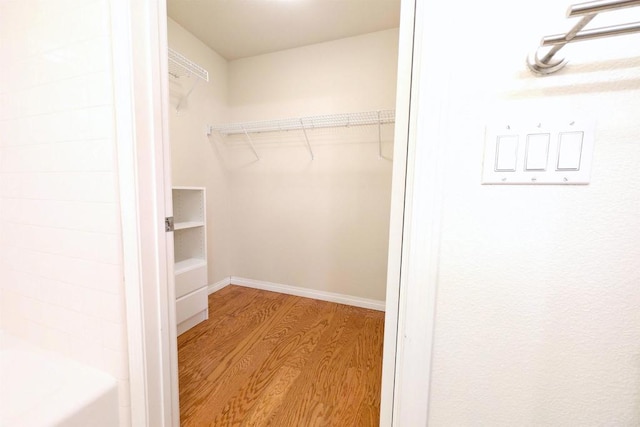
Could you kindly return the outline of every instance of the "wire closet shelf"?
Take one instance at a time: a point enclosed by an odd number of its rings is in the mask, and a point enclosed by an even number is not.
[[[271,120],[212,125],[207,128],[207,135],[210,136],[214,131],[224,136],[244,134],[256,158],[260,159],[250,134],[302,130],[312,161],[315,156],[308,137],[307,130],[327,128],[350,127],[377,125],[378,129],[379,156],[382,157],[382,148],[381,125],[395,123],[395,110],[378,110],[364,112],[331,114]]]
[[[175,79],[189,78],[194,77],[185,93],[180,98],[176,106],[176,111],[179,112],[184,105],[186,101],[195,88],[199,81],[209,82],[209,78],[208,71],[174,50],[170,48],[168,50],[168,74]]]
[[[323,128],[360,126],[371,125],[378,125],[394,123],[395,119],[395,110],[381,110],[375,111],[321,115],[271,120],[246,122],[226,124],[212,125],[209,128],[209,133],[215,131],[223,135],[228,135],[252,133],[275,132],[297,130],[307,130]]]
[[[539,49],[527,57],[527,66],[536,74],[545,75],[553,73],[563,68],[568,61],[563,58],[553,58],[561,48],[570,43],[608,37],[632,34],[640,32],[640,22],[635,22],[583,30],[599,13],[618,10],[625,8],[640,6],[640,0],[598,0],[570,6],[567,12],[567,18],[582,17],[571,30],[564,34],[559,34],[543,37]],[[543,54],[542,48],[552,47]]]
[[[208,71],[202,67],[187,58],[173,49],[169,48],[168,51],[168,63],[169,73],[172,77],[177,78],[194,76],[206,82],[209,81]]]

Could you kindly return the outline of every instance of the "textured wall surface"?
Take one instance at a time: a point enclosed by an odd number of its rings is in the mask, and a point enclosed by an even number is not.
[[[112,374],[119,382],[121,426],[129,425],[129,385],[124,307],[122,261],[115,152],[114,122],[109,11],[109,1],[0,1],[0,55],[2,59],[0,82],[0,273],[2,328],[35,344]]]
[[[446,142],[444,165],[445,190],[433,361],[430,426],[471,425],[509,426],[518,425],[610,425],[629,426],[640,425],[640,226],[640,185],[635,177],[640,163],[640,36],[604,40],[566,47],[562,52],[572,61],[563,72],[547,77],[534,77],[523,64],[526,54],[537,46],[539,37],[569,29],[573,22],[563,20],[567,2],[550,1],[509,4],[495,0],[481,3],[466,1],[456,5],[467,9],[466,20],[452,6],[441,4],[442,22],[455,22],[461,37],[447,40],[447,54],[438,60],[451,71],[443,125]],[[596,121],[595,149],[591,183],[587,186],[480,186],[485,123],[506,118],[543,121],[548,118],[593,117]],[[617,17],[622,22],[634,20],[631,9]],[[485,14],[486,9],[500,10],[500,14]]]

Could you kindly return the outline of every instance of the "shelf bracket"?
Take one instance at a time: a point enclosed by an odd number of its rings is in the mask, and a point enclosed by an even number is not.
[[[563,43],[553,46],[541,59],[539,56],[539,50],[530,55],[527,60],[527,65],[529,66],[530,70],[537,74],[550,74],[564,67],[567,63],[566,59],[555,59],[553,58],[555,54],[575,37],[597,14],[585,15],[564,37]]]
[[[181,108],[184,104],[186,100],[194,90],[198,83],[199,79],[195,79],[188,92],[181,98],[176,107],[176,112],[179,112]]]
[[[260,160],[260,158],[256,150],[252,140],[249,134],[243,126],[242,129],[244,133],[248,140],[250,146],[257,160]]]
[[[381,131],[381,124],[382,126],[381,117],[381,112],[379,111],[377,112],[378,120],[378,130],[379,150],[379,158],[383,159],[382,150]]]
[[[310,153],[311,159],[312,160],[314,160],[314,154],[311,147],[305,127],[302,119],[300,119],[301,128],[303,131],[308,148]]]
[[[208,83],[209,77],[208,71],[193,62],[173,49],[168,48],[168,72],[170,76],[179,81],[183,76],[195,79],[187,93],[181,97],[176,107],[176,111],[179,112],[184,105],[186,100],[194,90],[200,79]]]

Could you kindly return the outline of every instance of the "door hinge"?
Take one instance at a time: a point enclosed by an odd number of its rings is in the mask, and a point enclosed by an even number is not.
[[[173,232],[174,230],[174,218],[172,217],[166,217],[165,220],[165,231],[168,232]]]

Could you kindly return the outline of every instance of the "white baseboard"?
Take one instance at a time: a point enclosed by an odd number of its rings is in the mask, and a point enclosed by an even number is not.
[[[230,283],[236,285],[286,294],[304,297],[348,305],[380,311],[385,311],[385,302],[383,301],[351,296],[337,293],[322,291],[300,287],[269,282],[231,276]]]
[[[208,293],[209,295],[222,289],[230,284],[231,284],[231,277],[227,277],[215,283],[208,285]]]

